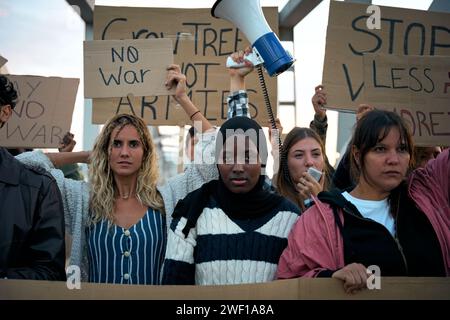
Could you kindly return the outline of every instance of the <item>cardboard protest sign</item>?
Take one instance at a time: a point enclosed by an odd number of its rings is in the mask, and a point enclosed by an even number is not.
[[[322,82],[327,93],[327,108],[338,109],[356,110],[359,104],[366,103],[363,98],[363,92],[365,88],[365,83],[363,77],[363,53],[392,54],[401,56],[416,55],[435,55],[450,56],[450,14],[379,6],[380,10],[380,29],[369,29],[368,25],[372,28],[370,14],[366,13],[368,5],[354,3],[331,1],[329,14],[323,75]]]
[[[293,307],[293,311],[298,310],[298,301],[288,304],[277,305],[277,300],[319,300],[322,306],[324,300],[343,300],[347,302],[351,299],[370,300],[429,300],[444,300],[450,298],[450,277],[382,277],[381,287],[367,290],[362,290],[351,296],[343,290],[342,282],[337,279],[327,278],[312,278],[304,277],[259,283],[232,285],[133,285],[102,283],[83,282],[79,283],[80,287],[76,287],[75,272],[70,278],[73,282],[33,280],[0,279],[0,300],[36,300],[40,299],[89,300],[110,300],[125,299],[136,300],[140,299],[155,300],[159,305],[161,300],[185,300],[187,296],[191,300],[202,300],[198,305],[205,304],[203,300],[222,300],[231,301],[222,305],[237,306],[233,301],[240,300],[240,307],[252,306],[249,311],[243,312],[235,309],[227,310],[223,307],[211,311],[210,315],[231,314],[278,315],[281,308],[285,310],[286,306]],[[193,315],[192,306],[196,303],[186,304],[180,303],[175,312],[180,314]],[[267,300],[265,304],[256,305],[254,300]],[[269,311],[270,305],[274,305],[274,312]],[[81,288],[81,290],[71,290],[69,289]],[[190,312],[186,312],[187,308],[191,308]],[[254,310],[257,305],[258,313]],[[202,317],[208,317],[204,313]],[[368,283],[372,283],[369,278]],[[194,307],[199,309],[203,307]]]
[[[187,78],[188,94],[200,111],[214,124],[220,124],[226,119],[227,111],[227,104],[226,99],[229,92],[229,75],[225,65],[226,58],[233,52],[243,49],[249,44],[242,33],[228,21],[212,17],[209,9],[137,8],[96,6],[94,12],[94,40],[163,38],[170,39],[173,43],[174,62],[179,65]],[[154,125],[183,125],[191,122],[183,110],[170,96],[159,96],[125,97],[117,98],[93,98],[93,123],[103,123],[117,113],[133,113],[143,118],[146,123]],[[266,124],[268,120],[261,88],[255,71],[246,78],[246,87],[248,91],[250,104],[250,114],[261,124]],[[276,78],[265,76],[271,103],[275,115],[277,102],[277,87]],[[264,8],[265,17],[274,32],[278,31],[278,13],[277,8]]]
[[[8,60],[3,57],[0,55],[0,68],[7,63]]]
[[[364,100],[375,107],[381,109],[385,109],[397,112],[409,123],[417,145],[450,145],[450,58],[439,56],[406,56],[365,54],[363,58],[364,64]]]
[[[7,147],[33,147],[48,148],[57,147],[66,132],[70,130],[74,105],[77,91],[80,79],[53,77],[47,77],[20,75],[8,75],[8,78],[13,82],[18,94],[18,100],[11,117],[0,132],[0,146]]]
[[[135,96],[158,95],[167,95],[171,93],[166,89],[164,84],[167,76],[167,66],[173,63],[173,54],[172,41],[169,39],[142,39],[138,40],[122,40],[84,41],[84,73],[85,79],[84,86],[86,98],[122,97],[131,94]]]

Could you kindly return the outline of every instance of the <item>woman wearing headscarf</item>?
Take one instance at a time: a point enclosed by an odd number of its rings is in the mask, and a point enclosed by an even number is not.
[[[174,211],[172,223],[169,230],[167,251],[163,275],[163,284],[191,284],[212,285],[266,282],[274,279],[279,258],[287,243],[287,237],[299,214],[298,208],[288,200],[263,188],[264,182],[264,169],[267,157],[267,148],[262,128],[254,121],[246,117],[235,117],[225,122],[220,129],[216,141],[216,161],[219,172],[219,179],[207,183],[178,203]]]

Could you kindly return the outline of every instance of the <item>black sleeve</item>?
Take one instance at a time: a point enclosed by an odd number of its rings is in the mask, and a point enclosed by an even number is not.
[[[334,173],[332,180],[332,186],[341,190],[346,190],[354,186],[354,184],[350,171],[350,154],[349,149],[348,147],[342,158],[337,168]]]
[[[178,261],[170,259],[166,259],[164,263],[163,276],[162,285],[195,285],[195,265],[193,264],[182,261]]]
[[[5,275],[7,278],[41,280],[66,280],[65,265],[65,249],[64,212],[61,195],[54,179],[49,182],[47,179],[41,186],[35,213],[33,217],[33,226],[26,242],[26,248],[24,252],[27,267],[18,267],[5,270]]]
[[[326,138],[328,125],[327,116],[323,117],[325,118],[321,120],[315,115],[313,120],[310,123],[310,129],[314,130],[319,136],[321,138],[324,145],[326,144]]]

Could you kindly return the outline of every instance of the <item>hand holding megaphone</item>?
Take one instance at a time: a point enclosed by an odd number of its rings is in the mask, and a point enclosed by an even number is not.
[[[259,0],[216,0],[211,10],[212,16],[225,19],[234,24],[239,30],[243,32],[252,46],[256,56],[251,58],[254,65],[262,63],[270,76],[278,75],[291,67],[294,62],[293,57],[284,49],[275,33],[270,28],[264,16]],[[258,62],[260,57],[263,62]]]
[[[236,68],[253,67],[264,63],[264,61],[257,51],[256,48],[251,49],[247,48],[244,52],[236,53],[233,54],[227,58],[226,65],[227,68]]]

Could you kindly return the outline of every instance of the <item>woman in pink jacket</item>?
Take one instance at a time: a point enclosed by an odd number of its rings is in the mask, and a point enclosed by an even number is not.
[[[377,266],[381,272],[381,276],[450,276],[450,162],[449,149],[445,150],[435,159],[430,161],[426,166],[409,173],[412,158],[413,146],[411,135],[405,123],[397,114],[387,111],[375,110],[370,112],[357,123],[352,141],[352,153],[351,168],[357,182],[356,187],[349,192],[345,191],[321,192],[314,205],[301,216],[289,235],[288,244],[280,259],[277,272],[277,278],[312,277],[331,277],[343,280],[345,291],[351,293],[366,287],[369,266]]]

